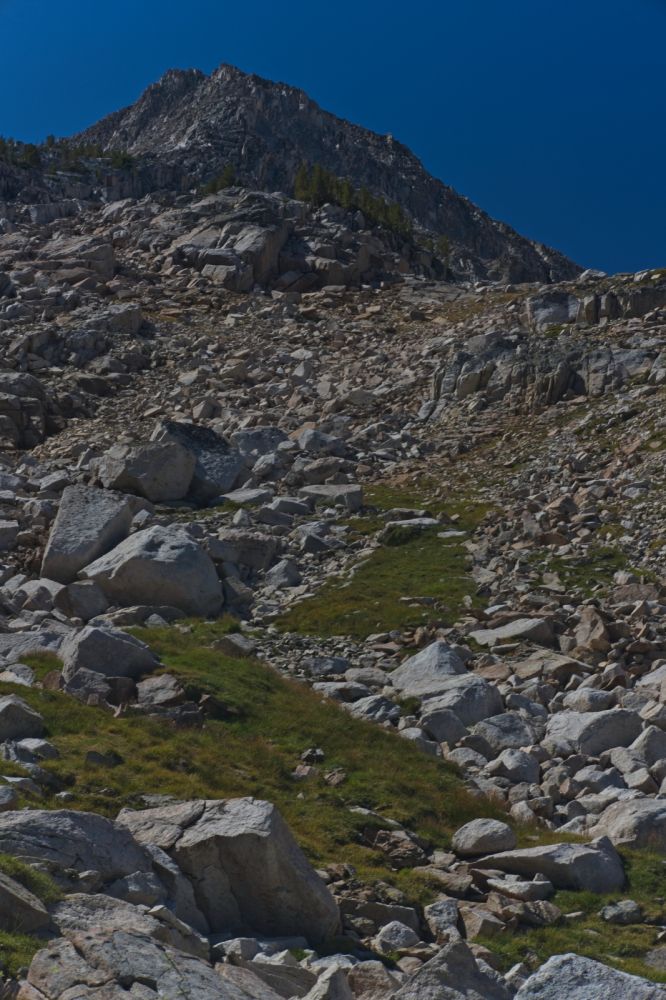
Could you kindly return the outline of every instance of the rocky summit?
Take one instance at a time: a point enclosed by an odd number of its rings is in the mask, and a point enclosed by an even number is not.
[[[0,957],[3,997],[38,1000],[195,997],[199,1000],[502,1000],[666,997],[666,471],[666,269],[613,275],[581,268],[494,221],[427,173],[406,147],[326,114],[302,92],[224,67],[210,75],[171,71],[133,104],[70,140],[0,145]]]

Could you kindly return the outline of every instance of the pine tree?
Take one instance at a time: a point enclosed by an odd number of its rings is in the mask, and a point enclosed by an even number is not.
[[[310,172],[307,164],[304,161],[299,168],[294,181],[294,198],[300,201],[309,201],[311,193],[310,180]]]

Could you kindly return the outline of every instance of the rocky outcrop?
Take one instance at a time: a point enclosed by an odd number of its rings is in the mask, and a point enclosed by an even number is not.
[[[126,826],[140,843],[155,844],[169,853],[191,880],[198,904],[213,930],[242,933],[250,929],[272,936],[299,934],[315,942],[321,942],[335,935],[339,922],[338,910],[328,890],[309,866],[274,805],[253,799],[237,799],[224,801],[203,801],[136,812],[123,810],[117,820]]]
[[[292,192],[295,175],[302,163],[317,163],[339,176],[403,206],[422,226],[448,236],[452,245],[452,262],[462,257],[462,267],[509,281],[546,280],[574,277],[578,269],[562,255],[520,237],[506,225],[494,221],[441,182],[431,177],[412,153],[391,136],[381,136],[324,112],[303,91],[246,74],[225,64],[208,77],[195,71],[170,71],[132,106],[113,114],[76,137],[77,141],[100,144],[106,149],[123,149],[150,162],[155,158],[203,181],[220,174],[226,164],[232,164],[239,179],[267,190]],[[230,266],[224,254],[221,267]],[[251,134],[253,143],[244,141]]]

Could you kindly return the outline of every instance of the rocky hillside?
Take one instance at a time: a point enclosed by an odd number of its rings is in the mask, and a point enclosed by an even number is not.
[[[25,1000],[221,998],[225,1000],[491,1000],[666,996],[666,685],[666,477],[666,270],[614,276],[573,270],[558,282],[452,281],[435,254],[346,208],[235,185],[215,193],[163,189],[101,204],[99,186],[69,202],[21,199],[18,165],[2,174],[7,205],[0,246],[0,995]],[[191,142],[203,142],[218,86],[266,93],[264,113],[297,94],[223,69],[211,77],[172,74],[130,111],[113,116],[92,144],[158,142],[160,109],[200,100]],[[178,150],[165,150],[164,174],[181,169]],[[334,122],[306,101],[303,114]]]
[[[560,253],[522,237],[505,224],[496,221],[428,173],[412,152],[391,136],[382,136],[326,113],[302,91],[223,65],[208,77],[198,71],[169,71],[130,107],[114,113],[66,143],[71,153],[64,172],[52,148],[41,149],[43,169],[12,170],[0,164],[0,200],[8,194],[25,202],[65,203],[63,214],[70,213],[72,200],[104,197],[107,201],[127,195],[138,196],[157,190],[186,191],[214,180],[229,168],[244,186],[291,195],[301,164],[319,165],[350,184],[401,206],[418,227],[421,238],[446,237],[449,264],[456,273],[510,282],[572,279],[581,270]],[[124,170],[115,169],[107,155],[113,152],[130,156]],[[73,150],[84,154],[72,170]]]

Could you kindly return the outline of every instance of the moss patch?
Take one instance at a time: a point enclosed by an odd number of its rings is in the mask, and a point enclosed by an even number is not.
[[[388,488],[367,491],[367,515],[349,521],[351,538],[372,535],[386,524],[381,513],[395,507],[425,509],[443,521],[441,528],[425,530],[416,536],[408,530],[395,529],[385,542],[359,563],[350,577],[328,579],[315,595],[299,603],[274,622],[280,630],[320,636],[347,635],[361,640],[373,633],[413,627],[425,624],[452,624],[464,608],[467,599],[480,603],[475,596],[476,586],[468,573],[464,538],[442,538],[438,536],[451,529],[472,533],[489,508],[473,501],[447,505],[423,493]]]

